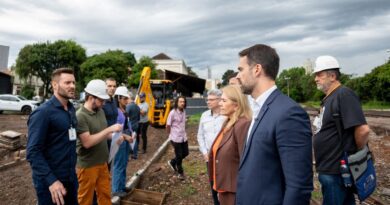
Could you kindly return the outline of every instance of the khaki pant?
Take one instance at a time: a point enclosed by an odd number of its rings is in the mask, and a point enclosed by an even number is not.
[[[97,199],[99,205],[111,205],[111,196],[110,175],[107,164],[103,164],[101,165],[97,165],[93,167],[85,168],[77,168],[76,170],[79,184],[78,197],[78,201],[79,205],[91,205],[93,200],[94,190],[96,190]]]

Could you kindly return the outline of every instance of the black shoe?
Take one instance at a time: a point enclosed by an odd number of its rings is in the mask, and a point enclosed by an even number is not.
[[[173,171],[177,172],[177,170],[176,166],[172,164],[171,160],[168,160],[167,165],[168,163],[168,165]]]

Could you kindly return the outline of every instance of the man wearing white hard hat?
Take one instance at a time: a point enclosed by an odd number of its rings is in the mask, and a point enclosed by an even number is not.
[[[106,82],[96,79],[90,81],[84,90],[86,94],[84,105],[77,111],[76,115],[78,123],[77,130],[78,137],[77,142],[77,170],[76,168],[79,183],[78,198],[79,205],[91,205],[93,200],[94,189],[96,192],[98,204],[111,204],[111,196],[110,175],[107,163],[109,155],[107,143],[107,139],[110,139],[113,132],[118,132],[122,130],[122,125],[118,124],[107,127],[107,123],[104,112],[102,109],[105,99],[106,101],[109,97],[106,92]]]
[[[355,201],[352,189],[345,186],[340,171],[340,161],[345,157],[343,153],[351,154],[364,147],[368,142],[369,129],[364,116],[358,96],[350,89],[340,84],[340,67],[338,62],[333,56],[320,56],[316,59],[314,71],[317,88],[325,94],[321,104],[320,114],[315,119],[313,123],[315,128],[313,142],[316,164],[316,169],[319,174],[319,180],[322,186],[323,202],[324,205],[343,205],[355,204]],[[337,126],[341,127],[338,130]]]
[[[128,162],[129,155],[130,149],[130,145],[136,137],[134,132],[127,112],[126,111],[126,107],[128,103],[130,97],[128,89],[124,86],[120,86],[115,90],[114,96],[117,108],[118,114],[117,118],[116,123],[120,124],[123,126],[121,139],[120,137],[119,141],[120,145],[118,150],[114,158],[113,166],[112,171],[112,194],[121,197],[127,195],[125,186],[126,182],[126,170]]]

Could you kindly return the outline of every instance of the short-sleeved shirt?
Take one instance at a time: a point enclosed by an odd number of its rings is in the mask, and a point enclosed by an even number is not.
[[[148,104],[145,102],[141,103],[139,105],[140,110],[146,113],[143,117],[141,114],[140,118],[140,121],[138,122],[143,123],[149,122],[148,121]]]
[[[77,143],[77,166],[81,168],[87,168],[106,163],[108,160],[109,155],[107,142],[106,138],[97,144],[87,149],[83,146],[78,136]],[[88,132],[92,135],[98,133],[107,128],[107,124],[104,112],[101,108],[96,112],[87,110],[83,105],[76,113],[77,119],[78,120],[77,133],[79,135],[83,133]]]
[[[129,117],[129,119],[131,123],[132,129],[133,131],[137,131],[139,126],[140,116],[140,108],[133,102],[126,106],[126,111]]]
[[[184,110],[182,111],[181,111],[178,109],[174,109],[170,111],[167,121],[167,125],[171,126],[169,137],[173,142],[180,143],[187,141],[187,137],[185,129],[186,114]]]
[[[316,168],[319,173],[328,174],[339,174],[340,159],[342,159],[344,150],[349,154],[357,151],[356,144],[354,137],[354,127],[365,124],[366,122],[359,99],[355,93],[350,89],[341,85],[323,100],[321,110],[319,115],[313,124],[315,127],[315,134],[313,143],[316,163]],[[337,113],[341,114],[342,130],[343,133],[342,138],[345,148],[341,146],[341,142],[338,133],[333,113]]]

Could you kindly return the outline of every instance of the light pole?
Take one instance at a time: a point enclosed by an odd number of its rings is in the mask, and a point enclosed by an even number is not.
[[[289,92],[289,83],[290,77],[284,77],[285,80],[287,80],[287,89],[288,97],[290,97]]]

